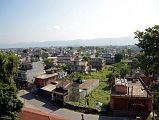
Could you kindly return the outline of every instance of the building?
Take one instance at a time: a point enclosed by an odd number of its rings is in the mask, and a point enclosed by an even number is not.
[[[75,59],[77,60],[72,60],[70,64],[71,70],[71,71],[76,72],[87,72],[89,69],[88,62],[86,61],[84,61],[80,59]]]
[[[145,84],[144,83],[141,78],[137,78],[139,79],[134,79],[130,81],[127,81],[127,79],[117,79],[116,78],[115,83],[111,91],[110,102],[110,110],[112,110],[115,115],[119,115],[134,116],[140,116],[144,117],[148,116],[152,109],[152,96],[148,89],[147,89]]]
[[[62,103],[69,100],[69,90],[72,83],[70,81],[62,80],[55,86],[57,87],[53,90],[52,91],[52,100],[57,102]]]
[[[105,64],[113,64],[115,60],[114,54],[113,56],[111,53],[102,53],[101,58],[103,58],[105,60]]]
[[[102,70],[101,69],[103,68],[105,64],[104,59],[100,58],[91,58],[90,64],[91,64],[92,69]]]
[[[35,81],[34,83],[35,87],[33,91],[37,89],[40,91],[36,93],[38,93],[47,99],[50,99],[55,100],[59,98],[55,96],[57,95],[55,94],[54,96],[56,97],[52,97],[52,91],[55,91],[60,88],[60,89],[63,88],[64,90],[68,90],[65,88],[69,83],[69,82],[64,80],[67,75],[66,72],[58,72],[52,71],[52,69],[49,70],[45,72],[47,73],[45,73],[40,75],[36,77],[35,76]]]
[[[99,86],[99,80],[97,79],[90,79],[88,80],[75,80],[70,88],[69,97],[70,101],[79,101],[79,100],[84,98],[92,92],[92,90],[93,90],[97,87]]]
[[[70,63],[72,59],[73,58],[69,55],[58,55],[57,57],[57,61],[58,65],[66,65],[70,64]]]
[[[46,86],[50,84],[56,84],[54,82],[58,80],[58,73],[54,73],[48,74],[49,73],[45,73],[43,74],[42,74],[38,76],[35,77],[35,81],[34,84],[39,87],[41,88]]]
[[[35,62],[29,63],[31,62],[27,63],[21,64],[17,74],[14,78],[15,82],[16,82],[17,88],[26,87],[28,87],[28,84],[33,84],[35,79],[34,77],[43,73],[44,73],[44,66],[42,62],[43,61],[38,61],[40,62]]]
[[[20,120],[70,120],[66,118],[58,115],[48,113],[40,111],[40,110],[35,109],[27,107],[25,107],[21,110],[23,111],[18,115],[20,116]]]
[[[19,67],[20,70],[25,70],[23,71],[29,70],[33,68],[33,66],[31,62],[22,62]]]
[[[57,60],[58,62],[57,57],[48,57],[47,59],[51,60],[53,64],[53,65],[57,65],[57,63],[58,65]]]
[[[99,86],[99,79],[90,79],[88,80],[83,80],[83,81],[79,86],[79,91],[85,90],[86,92],[86,94],[88,94],[92,92],[92,90],[93,90],[97,87]],[[81,97],[81,99],[82,99],[82,98]]]

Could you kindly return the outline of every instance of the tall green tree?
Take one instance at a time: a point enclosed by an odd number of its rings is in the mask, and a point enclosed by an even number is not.
[[[22,107],[23,107],[23,103],[17,98],[17,91],[14,85],[15,84],[9,84],[11,85],[4,83],[0,82],[0,120],[17,120],[18,118],[17,113],[20,112]]]
[[[144,30],[146,31],[136,31],[135,34],[135,38],[137,38],[139,42],[137,45],[138,47],[142,48],[142,56],[141,56],[143,60],[141,62],[145,64],[139,64],[142,65],[146,65],[147,67],[146,71],[149,73],[151,73],[158,74],[159,72],[159,61],[158,63],[159,59],[159,25],[155,25],[155,26],[147,28],[147,29]]]
[[[20,112],[23,106],[22,102],[18,99],[16,93],[17,95],[17,90],[14,83],[13,78],[13,76],[17,73],[19,62],[17,57],[14,53],[10,52],[6,53],[2,52],[0,52],[0,120],[15,120],[19,117],[17,117],[17,112]]]
[[[121,62],[114,64],[113,67],[113,73],[115,73],[115,72],[120,74],[120,77],[123,78],[127,75],[125,74],[129,74],[130,72],[130,67],[127,63]]]
[[[18,58],[14,53],[10,52],[6,53],[2,52],[0,52],[0,69],[1,67],[0,72],[0,79],[3,83],[10,84],[12,83],[13,77],[14,76],[16,75],[18,68],[19,64],[19,60]]]
[[[121,53],[117,53],[116,55],[115,53],[115,63],[121,62],[121,61],[123,57]]]
[[[141,69],[145,70],[147,73],[148,74],[158,75],[159,73],[159,25],[155,25],[155,26],[147,28],[147,29],[144,30],[146,31],[136,31],[135,34],[135,39],[136,37],[139,41],[140,42],[136,45],[141,48],[142,48],[142,50],[139,56],[138,57],[138,61],[139,59]],[[156,87],[155,89],[150,90],[154,92],[156,92],[154,97],[154,102],[153,106],[155,110],[156,109],[159,110],[159,91]],[[152,85],[151,87],[153,87]]]

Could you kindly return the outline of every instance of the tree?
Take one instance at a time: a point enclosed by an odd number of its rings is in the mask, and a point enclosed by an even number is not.
[[[130,57],[131,57],[132,51],[132,50],[133,49],[129,48],[128,47],[127,52],[129,56]]]
[[[13,80],[13,76],[17,73],[19,62],[17,57],[14,53],[10,52],[6,53],[2,52],[0,52],[0,85],[0,119],[3,120],[16,120],[17,118],[17,112],[20,112],[23,106],[22,102],[18,99],[16,93],[17,95],[17,88],[16,90],[15,85]]]
[[[1,90],[0,95],[0,119],[3,120],[15,120],[19,117],[17,117],[17,112],[20,112],[22,107],[23,107],[23,103],[18,99],[16,93],[17,95],[17,91],[14,85],[15,84],[9,84],[11,85],[4,83],[0,82],[0,92]]]
[[[138,31],[138,29],[135,33],[135,39],[136,37],[139,41],[140,42],[136,45],[141,48],[142,48],[142,58],[144,62],[145,60],[145,63],[144,65],[148,66],[147,67],[147,72],[149,73],[158,74],[159,70],[159,61],[158,63],[159,59],[159,25],[155,25],[155,26],[147,28],[147,29],[144,30],[146,31]]]
[[[82,76],[81,73],[76,72],[72,72],[69,76],[68,79],[71,80],[76,80],[80,78],[81,80]]]
[[[72,73],[71,68],[69,65],[65,65],[61,67],[63,68],[62,69],[68,73],[66,74],[71,74]]]
[[[91,58],[88,56],[83,56],[83,58],[81,58],[85,61],[88,61],[89,62]]]
[[[23,52],[24,53],[28,53],[28,49],[24,49]]]
[[[150,27],[148,28],[141,32],[142,31],[136,31],[135,34],[135,39],[136,37],[139,41],[140,42],[136,45],[141,48],[142,48],[142,50],[139,56],[138,57],[140,64],[141,69],[145,70],[148,73],[146,74],[151,74],[155,75],[153,77],[155,78],[156,73],[158,76],[159,72],[159,25],[154,25],[156,26]],[[156,87],[156,89],[152,89],[151,91],[157,91],[157,94],[155,94],[154,99],[154,109],[155,109],[159,110],[159,93],[158,95],[159,91]]]
[[[126,64],[120,67],[120,74],[121,78],[124,78],[126,75],[127,74],[130,72],[130,67]]]
[[[126,63],[121,62],[119,63],[114,64],[113,71],[114,74],[115,72],[120,74],[120,77],[123,78],[127,75],[125,74],[129,74],[130,72],[130,66]]]
[[[44,61],[44,62],[46,66],[45,65],[45,70],[48,69],[49,69],[54,66],[52,61],[49,59],[46,58],[42,60]]]
[[[107,76],[106,74],[106,78],[108,78],[108,81],[107,82],[111,88],[114,84],[115,80],[116,77],[117,79],[120,75],[119,72],[115,71],[114,72],[110,72]]]
[[[115,55],[115,63],[121,62],[122,58],[123,58],[122,54],[118,53],[116,54]]]
[[[12,80],[13,80],[13,76],[15,76],[17,72],[19,63],[18,57],[13,53],[11,52],[6,53],[0,52],[0,69],[1,67],[0,72],[0,79],[3,83],[10,84],[11,84]]]

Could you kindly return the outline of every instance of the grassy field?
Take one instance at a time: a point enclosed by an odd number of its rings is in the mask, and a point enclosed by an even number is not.
[[[105,108],[105,106],[107,106],[109,102],[110,96],[110,89],[109,89],[106,76],[110,71],[108,71],[109,66],[103,69],[104,70],[93,72],[90,73],[92,74],[83,74],[81,73],[77,75],[80,75],[81,79],[98,79],[100,80],[99,85],[97,88],[92,91],[86,99],[81,100],[78,102],[71,102],[71,104],[78,106],[86,106],[91,108],[95,108],[100,110]],[[96,102],[100,102],[104,104],[100,107],[97,107],[96,104]],[[87,98],[89,102],[89,106],[86,105],[86,100]]]

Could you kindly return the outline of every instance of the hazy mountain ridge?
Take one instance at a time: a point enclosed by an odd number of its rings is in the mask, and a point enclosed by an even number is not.
[[[137,41],[137,40],[131,37],[123,37],[119,38],[104,38],[92,39],[86,40],[82,39],[72,40],[54,41],[37,42],[33,42],[27,43],[27,42],[12,44],[2,44],[1,43],[0,48],[18,48],[35,47],[46,47],[53,46],[58,47],[62,46],[60,47],[71,46],[100,46],[117,45],[121,46],[124,45],[133,45],[138,42]]]

